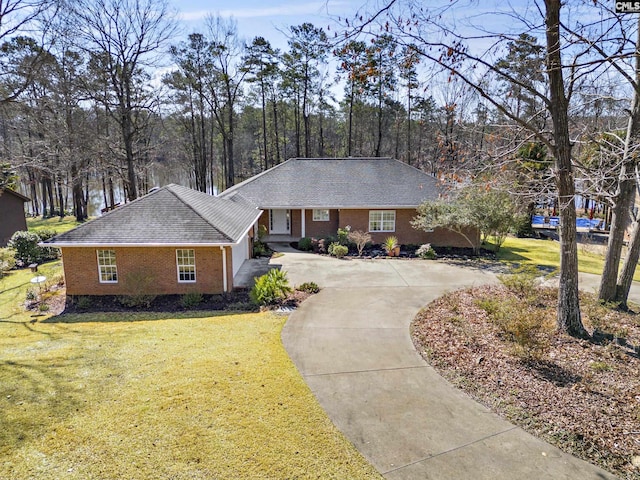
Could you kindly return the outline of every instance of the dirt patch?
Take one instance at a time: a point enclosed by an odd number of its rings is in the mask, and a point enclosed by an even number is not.
[[[556,332],[554,327],[557,292],[552,289],[538,289],[535,296],[523,299],[501,286],[488,286],[451,293],[433,302],[421,311],[412,323],[412,336],[417,349],[445,378],[493,410],[532,433],[568,452],[600,466],[623,478],[640,478],[640,323],[638,315],[610,310],[599,305],[593,296],[585,294],[582,299],[583,320],[587,328],[596,333],[592,341],[579,340]],[[500,318],[499,305],[514,305],[524,314],[514,324],[512,319]],[[518,332],[529,332],[530,337],[518,337]],[[537,324],[531,334],[531,317]]]

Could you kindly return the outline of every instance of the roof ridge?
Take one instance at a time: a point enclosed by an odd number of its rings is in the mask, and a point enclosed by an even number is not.
[[[174,184],[170,184],[163,188],[165,188],[177,199],[200,217],[204,221],[209,225],[216,231],[220,233],[229,241],[234,241],[226,232],[224,232],[210,222],[201,212],[188,202],[187,202],[179,195],[174,191],[172,187],[179,187],[187,189],[188,188],[180,185]],[[193,193],[193,192],[210,196],[212,199],[216,199],[216,197],[193,189],[188,189],[191,191],[188,193]]]

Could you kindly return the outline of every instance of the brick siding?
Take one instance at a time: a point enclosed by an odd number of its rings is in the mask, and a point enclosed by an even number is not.
[[[218,294],[223,292],[221,251],[219,247],[195,247],[196,283],[179,283],[177,279],[176,247],[119,247],[111,248],[63,247],[62,251],[67,295],[94,295],[163,294],[182,294],[192,292],[207,294]],[[97,249],[114,250],[116,254],[116,260],[118,283],[100,283],[96,253]],[[231,290],[233,283],[231,247],[225,247],[227,262],[228,289]],[[133,279],[141,280],[143,284],[132,285]]]
[[[335,235],[339,225],[338,226],[339,215],[338,210],[329,210],[329,221],[313,221],[313,209],[307,209],[305,213],[306,225],[305,223],[306,236],[309,237],[321,238],[330,235]]]
[[[426,232],[414,229],[410,223],[417,213],[415,209],[396,209],[395,232],[370,232],[372,237],[373,243],[383,243],[386,238],[390,236],[396,236],[400,245],[413,244],[418,245],[428,243],[437,246],[462,247],[469,248],[471,247],[468,240],[458,233],[443,229],[436,229],[432,232]],[[339,213],[339,227],[351,226],[351,230],[361,230],[367,232],[369,228],[369,209],[342,209]],[[474,246],[478,246],[480,241],[479,233],[470,230],[467,234],[474,244]]]
[[[411,221],[417,214],[416,209],[396,209],[396,223],[394,232],[371,232],[373,243],[383,243],[388,236],[396,236],[401,245],[412,244],[418,245],[430,242],[434,246],[471,248],[469,241],[461,234],[444,229],[436,229],[432,232],[426,232],[414,229],[411,225]],[[330,222],[313,222],[313,209],[306,209],[305,215],[306,221],[305,228],[307,237],[320,238],[331,235],[335,236],[338,227],[351,226],[351,230],[361,230],[367,232],[369,228],[369,209],[352,209],[330,210]],[[291,210],[291,237],[301,237],[301,210]],[[480,243],[479,232],[469,229],[466,234],[476,248]],[[266,209],[259,220],[259,225],[265,225],[268,232],[269,213]]]

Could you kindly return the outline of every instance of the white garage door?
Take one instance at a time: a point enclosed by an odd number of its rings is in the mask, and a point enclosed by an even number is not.
[[[239,244],[232,247],[232,253],[233,275],[234,277],[246,259],[248,259],[248,253],[249,238],[247,234]]]

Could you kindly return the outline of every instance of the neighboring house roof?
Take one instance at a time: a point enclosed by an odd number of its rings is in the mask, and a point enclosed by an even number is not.
[[[262,212],[254,207],[250,207],[177,185],[171,184],[115,209],[96,219],[44,242],[56,246],[111,245],[115,246],[154,245],[226,245],[238,243],[243,238]]]
[[[397,160],[389,158],[323,158],[319,159],[293,158],[222,192],[218,197],[230,199],[242,204],[251,204],[261,208],[414,208],[427,200],[435,200],[439,197],[440,191],[436,178]]]
[[[23,201],[23,202],[27,202],[31,201],[31,199],[13,190],[6,188],[8,189],[0,189],[0,197],[5,194],[11,194],[17,197]]]

